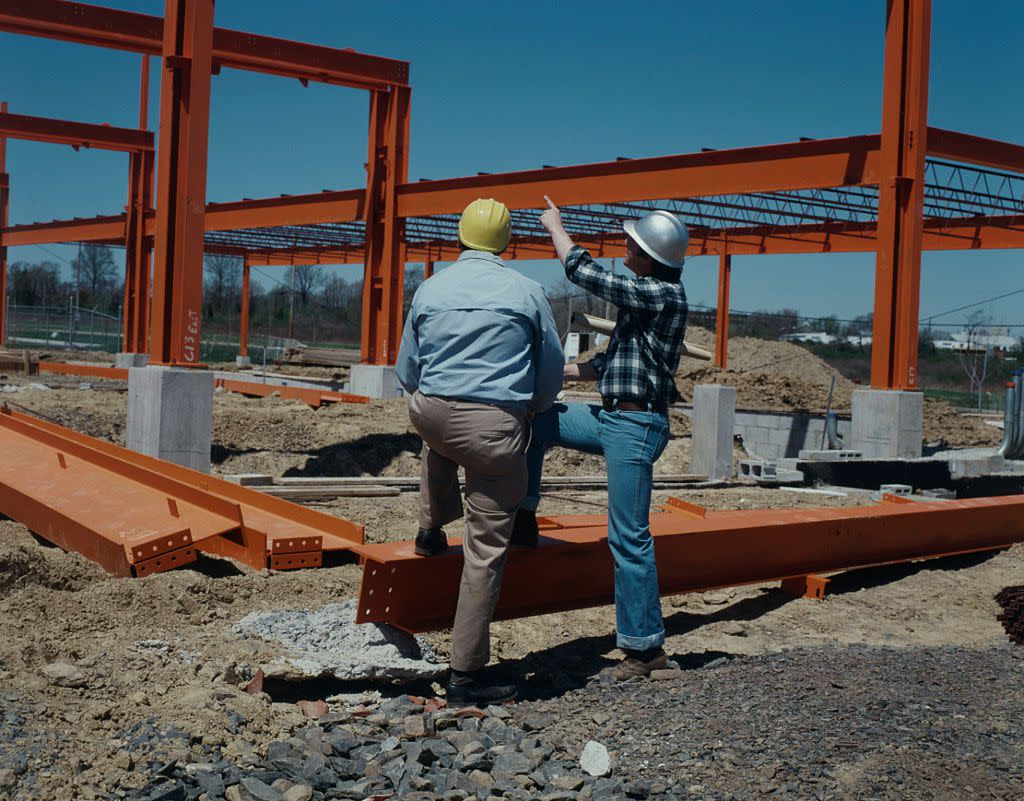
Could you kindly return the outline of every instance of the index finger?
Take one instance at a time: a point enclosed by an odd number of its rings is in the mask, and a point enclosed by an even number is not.
[[[557,207],[547,195],[544,195],[544,198],[547,203],[549,208],[552,209],[556,209],[557,211]]]

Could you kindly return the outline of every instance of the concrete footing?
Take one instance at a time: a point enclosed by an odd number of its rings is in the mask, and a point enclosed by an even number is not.
[[[865,458],[893,458],[916,459],[922,457],[923,411],[923,395],[919,392],[890,390],[854,390],[852,400],[852,426],[850,447],[862,453]]]
[[[126,446],[132,450],[204,472],[209,472],[210,460],[214,375],[208,370],[159,366],[132,367],[129,371]]]
[[[392,398],[401,397],[404,393],[393,366],[359,364],[351,366],[349,392],[353,394],[367,396],[375,398]]]
[[[115,355],[115,367],[122,369],[129,369],[135,367],[145,367],[148,363],[149,357],[149,353],[119,353]]]
[[[251,362],[250,357],[246,356],[236,356],[235,361],[236,366],[241,367],[251,367]]]
[[[699,385],[694,387],[692,425],[692,448],[691,473],[707,475],[709,479],[727,479],[733,477],[733,444],[736,402],[736,389],[719,385]]]

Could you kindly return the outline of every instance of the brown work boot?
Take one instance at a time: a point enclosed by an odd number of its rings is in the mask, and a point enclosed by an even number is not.
[[[644,651],[632,651],[624,649],[626,656],[619,664],[601,671],[601,675],[610,676],[615,682],[621,682],[632,678],[649,676],[652,671],[668,668],[669,659],[661,647]]]

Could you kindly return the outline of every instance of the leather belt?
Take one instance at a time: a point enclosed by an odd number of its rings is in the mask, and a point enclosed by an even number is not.
[[[667,413],[667,405],[659,402],[639,402],[625,398],[618,398],[602,397],[602,406],[605,411],[627,411]]]

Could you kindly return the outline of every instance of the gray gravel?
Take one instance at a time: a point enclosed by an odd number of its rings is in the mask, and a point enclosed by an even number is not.
[[[612,754],[612,777],[635,797],[733,799],[764,797],[796,799],[1017,799],[1024,797],[1024,743],[1020,736],[1024,714],[1024,649],[1009,646],[987,650],[933,649],[827,648],[732,660],[716,667],[685,671],[678,680],[662,682],[641,680],[620,685],[594,683],[551,700],[522,703],[515,708],[514,721],[523,722],[540,713],[550,714],[556,722],[544,732],[569,751],[578,753],[590,739],[604,743]]]

